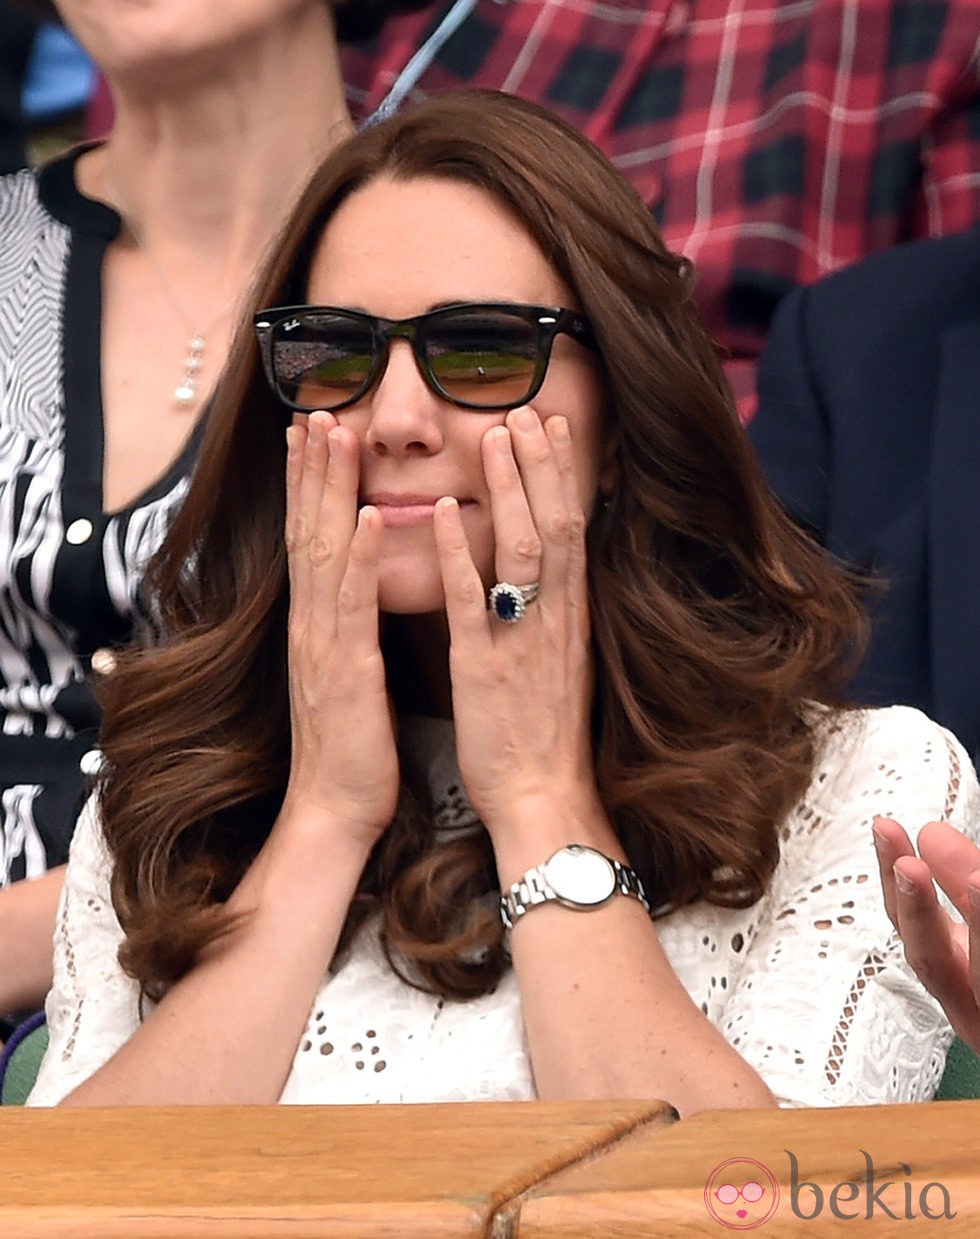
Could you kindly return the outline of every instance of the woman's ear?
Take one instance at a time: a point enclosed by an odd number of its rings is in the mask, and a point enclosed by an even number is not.
[[[605,445],[601,464],[598,476],[598,493],[602,499],[608,499],[618,487],[621,475],[621,468],[618,436],[611,436]]]
[[[600,474],[598,491],[600,496],[603,500],[607,500],[611,497],[618,487],[620,476],[620,472],[618,461],[616,461]]]

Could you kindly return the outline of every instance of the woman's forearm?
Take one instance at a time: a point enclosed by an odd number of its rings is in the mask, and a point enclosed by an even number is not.
[[[534,907],[517,921],[510,933],[510,949],[522,996],[522,1007],[538,1095],[543,1098],[654,1098],[666,1100],[683,1115],[706,1109],[763,1107],[776,1104],[763,1080],[714,1027],[685,991],[662,947],[656,927],[638,899],[619,895],[593,911],[578,911],[553,902]],[[620,860],[626,859],[604,814],[588,808],[576,814],[566,798],[560,812],[533,805],[523,831],[516,816],[497,848],[502,887],[519,880],[527,868],[542,862],[565,843],[582,843]]]
[[[706,1109],[765,1107],[776,1103],[761,1077],[730,1045],[692,1001],[673,970],[642,907],[632,898],[618,897],[600,910],[583,913],[553,905],[534,909],[512,931],[511,949],[521,988],[524,1015],[538,1095],[543,1098],[653,1098],[667,1100],[682,1116]]]
[[[364,848],[310,816],[294,815],[289,821],[282,818],[228,905],[241,919],[161,1001],[133,1035],[110,1060],[64,1100],[69,1105],[268,1104],[277,1101],[288,1075],[313,999],[333,954],[366,858]]]
[[[52,943],[58,904],[66,869],[61,865],[36,878],[20,881],[0,891],[0,1012],[7,1013],[34,1010],[42,1005],[52,982]]]

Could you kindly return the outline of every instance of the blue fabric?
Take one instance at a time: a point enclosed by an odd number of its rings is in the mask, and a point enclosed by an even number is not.
[[[872,602],[874,637],[854,687],[863,702],[913,704],[956,733],[976,763],[980,757],[980,660],[977,655],[980,579],[980,429],[976,394],[980,384],[980,227],[963,234],[900,246],[787,296],[776,314],[759,370],[760,409],[748,430],[774,492],[793,517],[811,528],[832,554],[887,581],[887,590]]]
[[[54,24],[44,24],[36,35],[22,90],[22,105],[25,116],[35,122],[83,107],[88,103],[95,87],[95,70],[91,60],[65,28]]]

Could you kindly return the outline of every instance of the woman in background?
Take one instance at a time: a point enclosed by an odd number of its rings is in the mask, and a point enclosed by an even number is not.
[[[78,149],[36,172],[26,171],[0,179],[0,887],[0,954],[0,1014],[38,1005],[50,981],[50,942],[62,872],[68,845],[81,802],[84,775],[95,768],[98,713],[87,681],[112,669],[112,648],[130,636],[142,570],[183,496],[198,445],[201,414],[224,362],[238,313],[259,259],[318,161],[351,130],[338,64],[337,38],[370,33],[399,0],[355,4],[332,0],[163,0],[127,6],[103,0],[58,0],[57,7],[20,2],[37,16],[60,16],[94,58],[113,88],[116,122],[106,143]]]

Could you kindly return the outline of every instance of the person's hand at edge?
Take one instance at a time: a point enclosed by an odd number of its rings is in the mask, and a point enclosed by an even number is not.
[[[903,942],[907,960],[926,989],[941,1003],[956,1034],[976,1052],[980,1053],[980,848],[946,822],[929,822],[918,836],[918,855],[903,827],[887,817],[875,820],[874,835],[886,909]],[[960,923],[940,906],[934,882],[941,887],[963,919]]]

